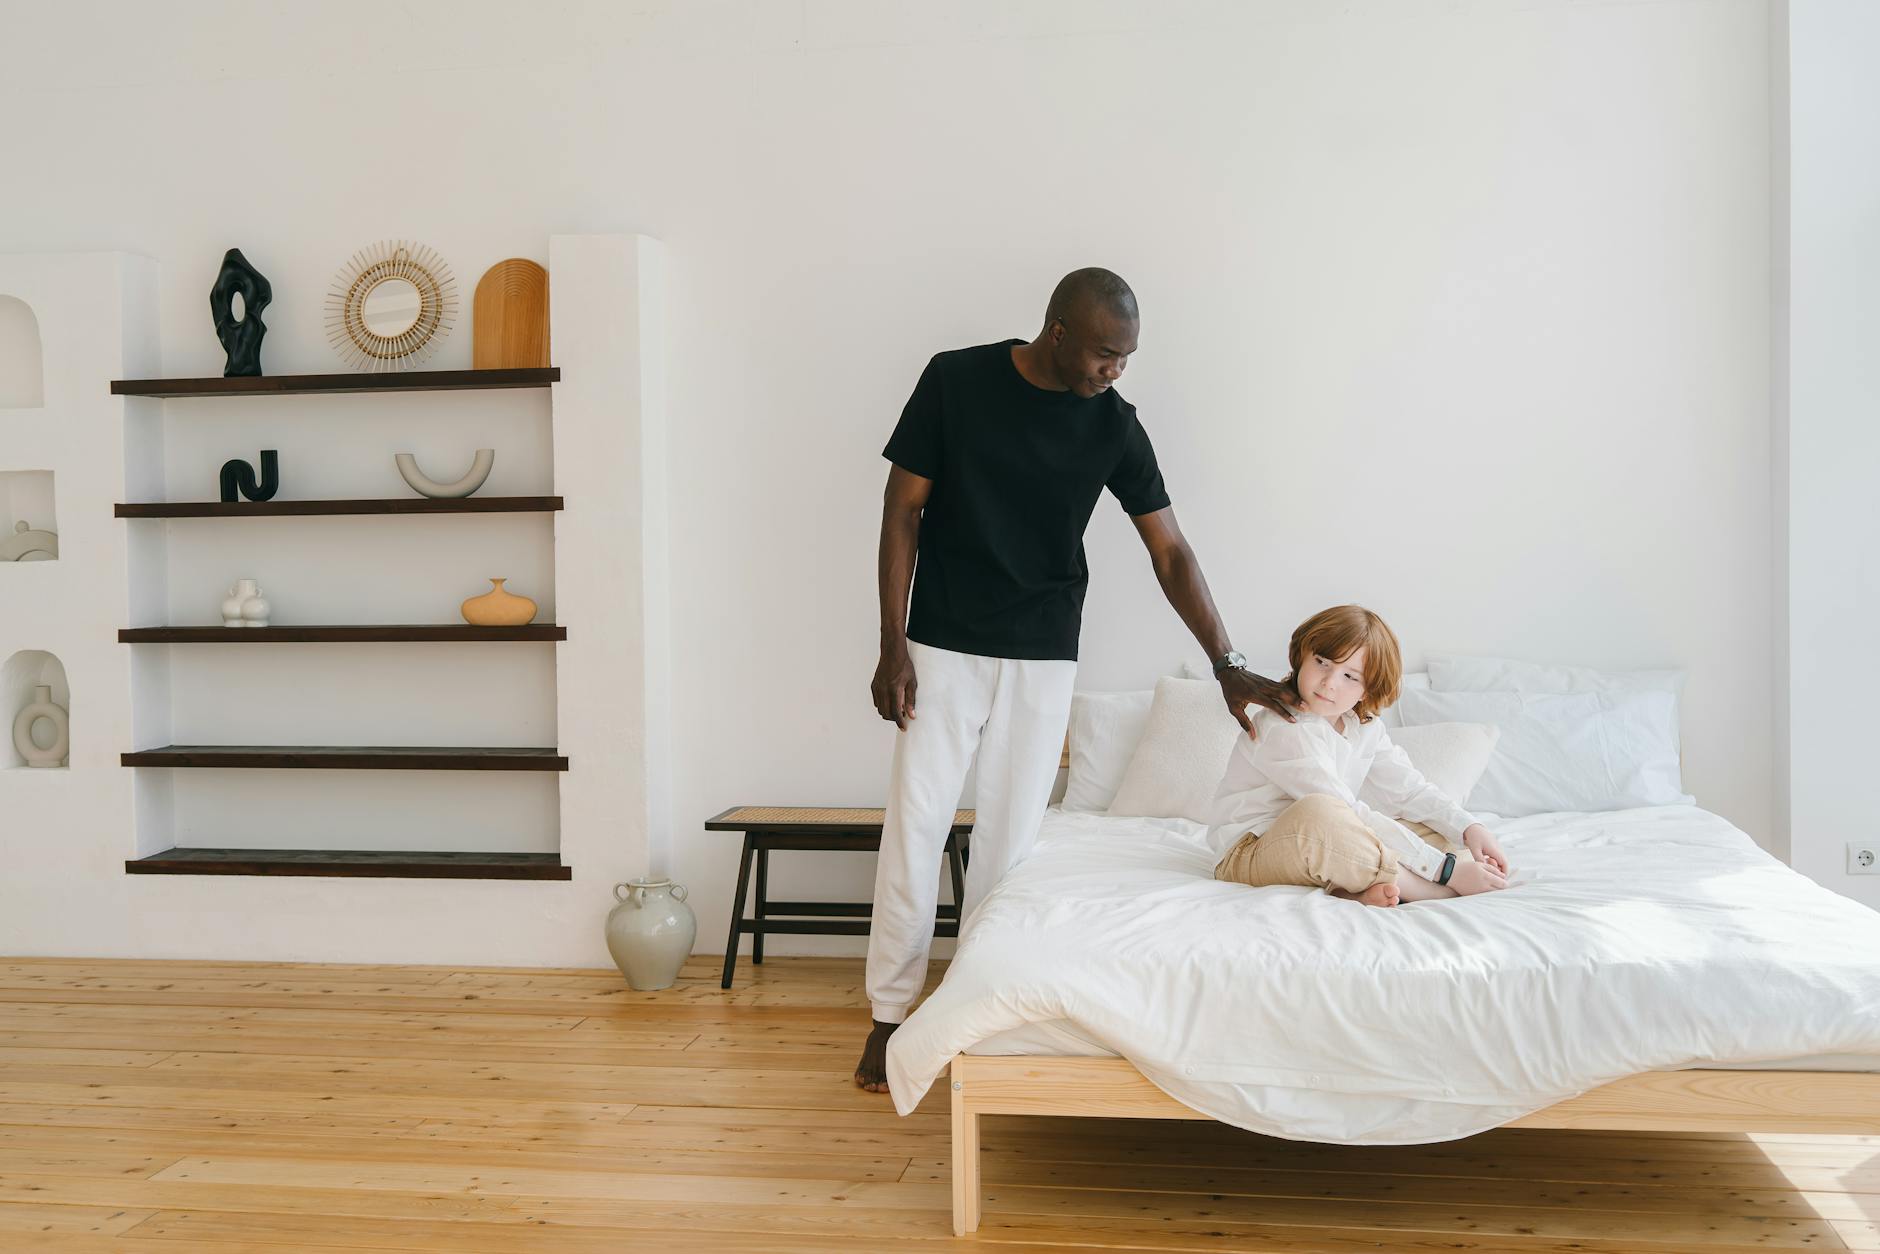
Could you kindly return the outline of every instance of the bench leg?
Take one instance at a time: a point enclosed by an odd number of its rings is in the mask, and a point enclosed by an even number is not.
[[[976,1232],[980,1223],[979,1116],[969,1105],[957,1060],[953,1067],[952,1094],[952,1211],[954,1232],[958,1237]]]
[[[960,848],[960,836],[950,834],[947,840],[946,849],[950,872],[953,901],[959,921],[963,923],[963,903],[964,881],[963,859]]]
[[[754,910],[754,919],[760,923],[766,918],[768,899],[767,885],[768,877],[768,847],[760,847],[757,851],[757,865]],[[752,959],[754,964],[761,964],[763,960],[764,933],[761,929],[753,933]]]
[[[747,883],[750,874],[754,842],[751,834],[747,832],[744,839],[726,950],[721,988],[727,989],[731,987],[738,950],[741,923],[744,913]]]

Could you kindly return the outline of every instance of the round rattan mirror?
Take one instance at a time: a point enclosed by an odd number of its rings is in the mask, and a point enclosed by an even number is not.
[[[364,372],[412,368],[435,348],[440,335],[451,328],[457,312],[456,284],[448,266],[434,250],[411,241],[384,241],[354,255],[339,272],[327,299],[327,326],[330,343],[353,369]]]

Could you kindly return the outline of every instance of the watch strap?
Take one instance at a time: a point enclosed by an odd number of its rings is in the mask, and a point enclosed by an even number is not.
[[[1453,875],[1457,862],[1456,853],[1450,852],[1445,854],[1442,870],[1436,882],[1440,885],[1448,885]]]

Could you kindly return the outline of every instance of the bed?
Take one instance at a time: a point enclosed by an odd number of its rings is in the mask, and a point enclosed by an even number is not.
[[[910,1112],[938,1077],[951,1073],[954,1227],[964,1235],[979,1225],[978,1118],[989,1113],[1216,1119],[1269,1135],[1346,1144],[1400,1144],[1452,1139],[1496,1127],[1880,1133],[1880,915],[1789,870],[1723,819],[1692,805],[1588,814],[1539,814],[1495,825],[1520,878],[1511,892],[1377,911],[1302,888],[1252,889],[1213,881],[1204,828],[1181,819],[1127,819],[1050,810],[1035,851],[980,904],[944,981],[890,1040],[887,1072],[897,1109]]]

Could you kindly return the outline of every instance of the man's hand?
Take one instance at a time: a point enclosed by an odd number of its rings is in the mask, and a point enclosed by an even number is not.
[[[1233,667],[1221,672],[1218,677],[1225,700],[1231,713],[1251,737],[1255,734],[1251,717],[1246,708],[1249,704],[1256,704],[1277,713],[1290,722],[1295,720],[1295,706],[1290,691],[1283,684],[1255,674],[1243,668]]]
[[[871,687],[874,705],[881,717],[896,724],[898,728],[905,730],[907,720],[915,718],[916,675],[904,641],[897,646],[884,644]]]
[[[1220,659],[1232,648],[1195,555],[1179,529],[1172,506],[1147,514],[1131,516],[1150,557],[1158,582],[1167,598],[1209,658]],[[1229,712],[1251,738],[1255,731],[1246,707],[1254,703],[1277,713],[1289,721],[1295,721],[1290,698],[1281,684],[1237,668],[1217,673]]]
[[[1463,842],[1477,862],[1491,866],[1504,877],[1512,876],[1512,872],[1504,853],[1493,835],[1483,824],[1474,823],[1463,834]]]

